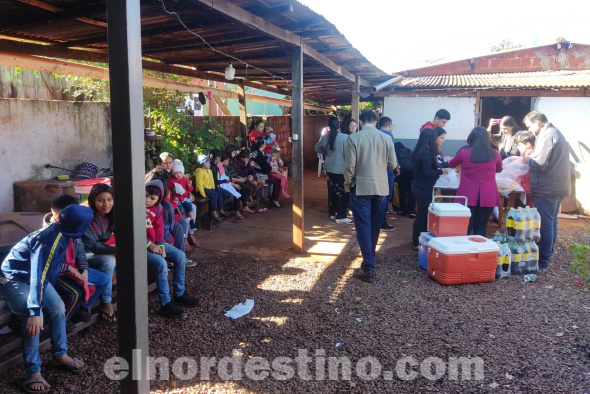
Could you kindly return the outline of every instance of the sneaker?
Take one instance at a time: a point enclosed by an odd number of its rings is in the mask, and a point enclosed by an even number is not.
[[[416,214],[412,213],[410,215],[409,213],[409,218],[413,218],[412,219],[416,217]]]
[[[292,196],[285,192],[281,194],[283,195],[282,196],[285,198],[290,199],[291,197]]]
[[[392,231],[396,228],[394,226],[387,224],[383,225],[382,225],[380,229],[381,231],[385,231],[387,232]]]
[[[334,220],[338,223],[350,223],[353,221],[349,218],[343,218],[341,219],[336,219]]]
[[[191,297],[186,291],[179,297],[174,296],[174,301],[179,304],[190,308],[197,307],[199,303],[198,299],[194,297]]]
[[[335,220],[337,218],[335,216],[331,215],[330,218],[331,220]]]
[[[197,264],[198,263],[190,259],[186,259],[185,264],[185,268],[191,268],[196,266]]]
[[[173,303],[175,302],[170,301],[165,305],[160,308],[160,312],[163,316],[167,317],[171,317],[173,318],[182,316],[184,312]]]
[[[419,246],[417,245],[412,245],[412,250],[418,251],[419,250]]]
[[[361,269],[356,269],[358,270],[355,270],[353,275],[358,278],[365,282],[370,283],[372,283],[374,278],[374,274],[372,270],[368,271],[365,271]]]

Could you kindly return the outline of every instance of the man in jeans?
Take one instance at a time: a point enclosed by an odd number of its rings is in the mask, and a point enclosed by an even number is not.
[[[392,170],[398,167],[392,139],[376,128],[377,116],[373,110],[365,110],[360,115],[360,123],[362,127],[362,132],[355,133],[349,136],[346,149],[344,172],[344,188],[350,192],[350,203],[355,223],[357,239],[360,247],[363,259],[360,269],[355,271],[355,276],[366,282],[372,282],[373,278],[375,251],[389,193],[387,174],[387,168]]]
[[[529,163],[530,171],[530,181],[531,193],[535,199],[535,204],[541,217],[541,238],[539,242],[539,268],[545,270],[549,268],[550,260],[557,237],[558,216],[561,201],[571,193],[571,176],[569,154],[570,147],[561,132],[550,123],[544,114],[538,111],[532,111],[526,115],[524,121],[529,131],[537,135],[533,155],[524,157],[524,161]]]

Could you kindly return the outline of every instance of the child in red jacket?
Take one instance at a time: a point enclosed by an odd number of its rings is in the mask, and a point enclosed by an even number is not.
[[[184,287],[186,259],[184,252],[163,241],[164,234],[162,214],[164,209],[160,206],[163,196],[163,184],[158,178],[146,183],[146,214],[147,236],[147,263],[156,273],[157,292],[160,299],[161,306],[160,313],[168,317],[180,317],[184,312],[175,304],[181,304],[187,307],[195,307],[199,304],[197,299],[188,295]],[[170,295],[170,287],[168,283],[168,268],[166,260],[174,263],[173,272],[173,283],[174,301]]]
[[[195,213],[193,209],[192,198],[192,193],[193,189],[192,182],[184,176],[185,172],[183,164],[180,160],[175,159],[172,167],[170,179],[167,185],[171,194],[171,201],[177,204],[180,204],[186,213],[190,220],[190,228],[194,230],[196,227],[195,220]]]
[[[526,131],[519,131],[515,136],[515,143],[520,153],[520,156],[523,157],[532,155],[534,148],[536,137],[534,133]],[[521,177],[521,187],[525,190],[526,194],[526,199],[528,207],[534,207],[535,200],[534,199],[530,192],[530,171]]]

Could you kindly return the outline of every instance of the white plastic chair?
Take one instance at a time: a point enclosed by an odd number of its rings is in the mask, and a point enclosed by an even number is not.
[[[317,155],[319,160],[318,163],[318,177],[321,177],[322,173],[322,169],[324,161],[323,156],[322,154],[318,153]]]

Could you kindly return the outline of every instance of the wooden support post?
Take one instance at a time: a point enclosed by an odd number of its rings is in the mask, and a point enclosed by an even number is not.
[[[149,371],[146,360],[149,355],[147,287],[147,261],[146,252],[144,164],[142,73],[140,0],[107,0],[108,39],[113,158],[115,196],[117,203],[117,237],[119,245],[126,245],[116,249],[118,287],[118,327],[119,357],[127,363],[128,368],[119,369],[122,378],[120,392],[127,394],[146,393],[150,392]]]
[[[221,110],[224,115],[227,116],[231,116],[231,112],[229,110],[227,106],[222,100],[222,99],[215,96],[213,98],[215,102]]]
[[[240,134],[242,141],[242,147],[248,146],[247,139],[247,131],[248,127],[247,122],[246,105],[246,101],[245,88],[243,82],[237,83],[238,91],[238,95],[240,119]]]
[[[360,99],[358,94],[356,93],[360,91],[360,79],[357,75],[353,84],[351,103],[352,118],[358,122],[359,122],[359,115]]]
[[[293,250],[300,252],[305,252],[304,239],[304,184],[303,131],[304,110],[303,91],[303,52],[300,46],[291,49],[292,97],[291,125],[292,133],[292,168],[293,190]]]

